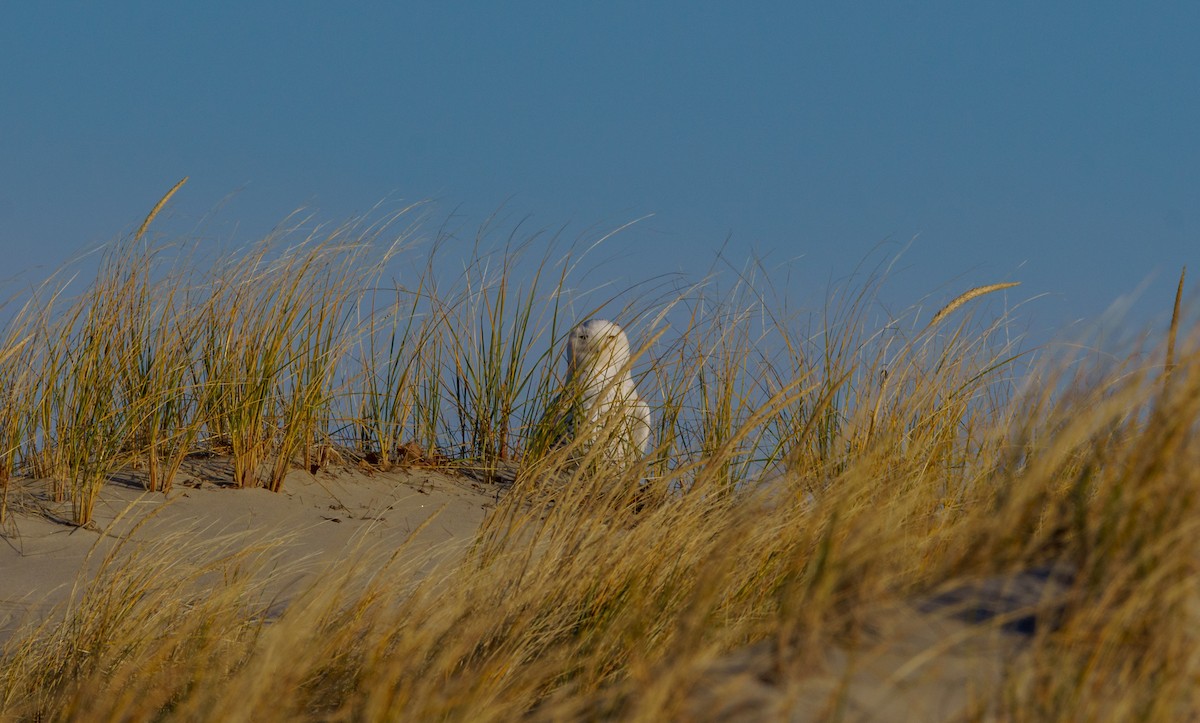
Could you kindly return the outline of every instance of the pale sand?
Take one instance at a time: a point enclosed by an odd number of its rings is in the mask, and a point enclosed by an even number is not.
[[[237,489],[215,481],[229,478],[221,469],[222,459],[192,464],[168,494],[145,492],[132,472],[128,481],[107,484],[96,503],[94,524],[82,529],[65,522],[70,516],[70,506],[35,501],[37,509],[16,510],[11,516],[0,539],[0,646],[23,625],[34,624],[69,597],[74,583],[87,581],[120,537],[131,537],[133,542],[149,542],[171,534],[181,547],[194,542],[197,549],[217,552],[205,543],[221,536],[234,536],[248,544],[273,542],[272,562],[287,571],[277,583],[284,598],[332,563],[367,549],[384,558],[411,537],[399,560],[415,579],[466,548],[502,488],[468,478],[428,469],[397,470],[386,473],[350,468],[331,468],[312,475],[299,470],[290,473],[280,494],[261,489]]]

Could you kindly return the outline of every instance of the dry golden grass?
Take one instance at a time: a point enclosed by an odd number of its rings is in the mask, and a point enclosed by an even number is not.
[[[1186,271],[1186,267],[1182,267],[1176,291],[1168,334],[1166,353],[1166,359],[1164,365],[1164,374],[1168,376],[1175,366],[1175,350],[1180,320],[1181,308]]]
[[[190,178],[186,176],[179,181],[162,197],[143,221],[134,235],[134,240],[141,240],[155,218],[161,210],[173,196]]]
[[[929,327],[935,327],[950,314],[968,302],[983,295],[1018,286],[1020,282],[1005,282],[973,288],[955,298],[936,313],[929,322]]]
[[[39,351],[14,346],[0,357],[39,364],[34,391],[19,396],[16,470],[46,459],[59,475],[91,475],[53,491],[87,496],[122,460],[178,453],[170,439],[190,448],[230,440],[240,484],[279,488],[280,473],[312,444],[332,440],[390,465],[407,436],[431,452],[484,461],[516,458],[523,469],[465,556],[413,585],[401,568],[367,558],[339,563],[303,594],[273,608],[263,597],[262,549],[232,550],[215,566],[188,562],[189,540],[167,540],[112,558],[56,621],[10,644],[0,681],[0,717],[16,720],[467,720],[678,719],[692,717],[718,663],[763,642],[779,696],[825,670],[824,653],[873,639],[878,611],[931,594],[950,582],[1050,566],[1065,572],[1065,593],[1024,640],[1021,661],[973,693],[979,719],[1177,720],[1197,714],[1197,492],[1200,488],[1200,350],[1177,310],[1172,321],[1170,379],[1138,352],[1108,367],[1075,358],[1015,373],[1020,351],[1002,342],[1005,319],[978,323],[972,315],[943,335],[940,324],[967,301],[1013,284],[982,286],[958,297],[920,330],[898,319],[886,337],[864,323],[870,287],[834,301],[816,330],[785,317],[761,284],[743,283],[716,299],[706,286],[644,303],[629,325],[643,345],[634,369],[642,395],[654,401],[654,451],[631,469],[564,463],[572,449],[525,454],[558,379],[554,351],[568,328],[562,307],[572,279],[563,271],[546,286],[516,283],[517,251],[490,272],[481,264],[449,290],[432,271],[384,290],[391,307],[375,306],[381,253],[366,260],[340,236],[228,258],[194,290],[171,273],[154,313],[128,317],[107,309],[131,296],[120,283],[106,281],[33,337]],[[134,318],[150,321],[138,338],[172,360],[149,374],[150,403],[115,389],[129,350],[86,346],[77,320],[87,318],[121,339]],[[934,647],[911,659],[907,672],[941,653]],[[71,425],[104,432],[78,442]],[[166,399],[178,413],[155,416]]]

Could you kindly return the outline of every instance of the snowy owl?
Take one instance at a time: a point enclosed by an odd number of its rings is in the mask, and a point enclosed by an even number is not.
[[[570,333],[567,352],[568,361],[566,387],[551,406],[557,412],[556,435],[558,444],[578,440],[581,451],[585,452],[598,444],[605,444],[604,458],[611,463],[630,464],[645,453],[650,433],[650,413],[648,405],[638,397],[629,367],[630,347],[627,335],[618,325],[606,320],[592,319],[579,324]]]

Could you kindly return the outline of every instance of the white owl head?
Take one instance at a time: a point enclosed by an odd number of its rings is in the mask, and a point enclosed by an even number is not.
[[[613,374],[630,360],[630,346],[627,335],[619,326],[612,322],[600,319],[591,319],[580,324],[571,331],[568,346],[568,373],[572,376],[585,368],[589,374],[603,370]]]

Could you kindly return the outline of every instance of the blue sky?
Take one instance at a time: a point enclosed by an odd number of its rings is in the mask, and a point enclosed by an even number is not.
[[[404,200],[436,199],[439,212],[481,221],[499,206],[536,226],[607,229],[654,214],[611,242],[611,254],[630,263],[636,277],[676,271],[699,277],[720,249],[735,266],[756,255],[769,266],[790,262],[786,293],[799,305],[819,306],[830,283],[845,279],[864,258],[904,251],[887,294],[894,304],[940,303],[973,284],[1022,280],[1007,302],[1037,298],[1020,310],[1031,329],[1045,329],[1099,316],[1113,301],[1152,280],[1135,307],[1134,319],[1162,319],[1183,263],[1200,274],[1200,5],[1188,3],[756,3],[265,3],[7,3],[0,17],[0,239],[6,271],[42,275],[81,249],[128,233],[175,180],[192,177],[172,205],[164,228],[188,230],[215,212],[204,234],[252,239],[303,205],[330,222]]]

